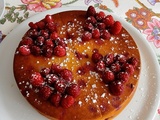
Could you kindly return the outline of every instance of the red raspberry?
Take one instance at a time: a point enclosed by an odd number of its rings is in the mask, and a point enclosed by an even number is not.
[[[66,84],[64,80],[60,79],[59,80],[55,82],[54,87],[56,91],[60,93],[64,93],[66,88]]]
[[[71,81],[73,80],[73,76],[71,71],[67,69],[63,69],[62,71],[61,69],[60,76],[61,77],[65,80],[70,82]]]
[[[68,95],[67,95],[61,99],[61,106],[64,108],[69,108],[70,107],[74,104],[75,100],[72,96]]]
[[[96,28],[92,30],[92,37],[95,39],[99,39],[100,37],[100,33],[99,29]]]
[[[126,83],[129,79],[129,74],[126,72],[120,72],[117,74],[117,78],[123,83]]]
[[[38,37],[39,35],[38,31],[35,29],[30,29],[27,33],[28,37],[30,37],[34,39]]]
[[[96,71],[101,72],[103,72],[104,71],[106,67],[105,68],[105,63],[101,60],[97,62],[95,66]]]
[[[57,24],[53,22],[48,23],[46,25],[46,29],[47,27],[50,33],[57,31]]]
[[[18,49],[20,53],[20,54],[25,56],[30,55],[31,52],[29,46],[27,45],[23,45],[18,48]]]
[[[111,63],[110,70],[115,73],[116,73],[120,71],[121,69],[121,67],[119,63],[113,63],[112,65]]]
[[[95,8],[93,6],[89,6],[87,10],[87,14],[86,12],[87,17],[91,16],[95,16],[96,12]]]
[[[105,27],[110,27],[114,24],[114,20],[112,16],[110,15],[108,15],[102,19],[102,22],[107,26]]]
[[[43,55],[48,58],[51,58],[53,54],[53,48],[48,46],[43,46]]]
[[[53,20],[52,15],[46,15],[44,19],[46,23],[51,23],[55,21]]]
[[[109,91],[110,91],[112,95],[119,96],[123,93],[124,89],[124,86],[121,81],[117,80],[115,80],[109,84]]]
[[[36,24],[32,22],[31,22],[28,24],[31,29],[37,29],[38,28],[37,24]]]
[[[66,49],[60,45],[59,45],[55,47],[53,51],[54,53],[54,55],[61,57],[65,56],[66,54]]]
[[[110,31],[110,33],[114,35],[115,35],[119,34],[122,28],[122,26],[120,22],[118,21],[117,21],[111,26]]]
[[[44,86],[40,88],[40,93],[42,96],[44,100],[46,100],[50,97],[53,92],[53,90],[48,86]]]
[[[127,59],[127,57],[125,55],[121,54],[117,54],[115,57],[115,61],[119,62],[121,64],[125,63]]]
[[[103,30],[107,27],[106,26],[104,23],[100,22],[99,21],[96,25],[99,30]]]
[[[34,45],[34,46],[31,47],[31,53],[36,56],[39,56],[41,54],[41,50],[40,47]]]
[[[127,62],[132,65],[133,65],[134,68],[136,68],[138,64],[138,59],[134,57],[131,57]]]
[[[58,37],[55,41],[55,44],[56,46],[59,45],[65,48],[66,48],[66,44],[64,40]]]
[[[95,64],[96,63],[102,59],[103,57],[100,53],[96,52],[95,51],[92,55],[92,60]]]
[[[122,69],[130,75],[132,75],[134,73],[134,69],[133,65],[129,64],[130,63],[125,63],[122,67]]]
[[[38,36],[36,40],[35,39],[35,44],[38,46],[43,46],[45,40],[43,36]]]
[[[61,72],[62,68],[61,66],[54,64],[52,64],[51,68],[51,72],[57,74],[59,74]]]
[[[106,66],[110,66],[114,61],[114,55],[110,53],[111,54],[107,54],[104,58],[104,59]]]
[[[51,85],[55,83],[55,82],[59,80],[58,76],[55,74],[50,74],[46,75],[46,80],[49,85]]]
[[[54,47],[54,44],[52,40],[51,39],[47,39],[44,44],[45,45],[50,47]]]
[[[56,32],[52,32],[50,36],[51,39],[56,40],[58,37],[58,33]]]
[[[102,21],[102,19],[106,16],[104,12],[102,11],[101,10],[98,14],[97,12],[95,17],[97,21]]]
[[[92,31],[94,28],[94,26],[90,23],[85,23],[83,26],[84,30],[88,31]]]
[[[51,68],[43,68],[43,70],[42,68],[40,72],[43,77],[44,77],[49,74],[51,70],[49,69]]]
[[[44,21],[40,21],[36,23],[36,24],[40,30],[44,29],[45,28],[45,24]]]
[[[93,25],[97,23],[97,20],[94,18],[96,17],[91,16],[87,17],[88,18],[84,21],[88,24],[91,23]]]
[[[56,107],[58,107],[60,103],[61,99],[61,94],[60,93],[56,93],[52,95],[50,100],[52,104]]]
[[[33,42],[32,38],[28,37],[25,37],[25,39],[24,37],[20,43],[20,45],[26,45],[30,46],[34,43]]]
[[[70,84],[70,86],[66,88],[66,90],[67,94],[68,94],[74,97],[74,98],[78,96],[80,93],[80,89],[79,85],[74,83],[75,84]]]
[[[114,80],[115,78],[115,76],[113,72],[111,71],[105,71],[103,74],[103,80],[106,84],[107,83]]]
[[[31,75],[30,79],[29,79],[31,84],[35,87],[41,87],[43,85],[44,81],[44,80],[40,73],[39,72],[35,72],[32,74]]]
[[[86,31],[85,31],[82,36],[82,41],[87,41],[91,39],[92,38],[92,34],[90,32]]]
[[[100,32],[100,37],[104,39],[110,39],[111,36],[109,32],[107,31],[109,30],[103,30],[101,31]]]
[[[48,30],[40,30],[40,35],[44,37],[46,39],[50,38],[49,37],[49,33]]]

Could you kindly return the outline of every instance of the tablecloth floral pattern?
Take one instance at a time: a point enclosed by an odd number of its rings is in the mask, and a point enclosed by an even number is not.
[[[5,36],[15,27],[26,19],[40,12],[46,11],[47,10],[65,6],[79,6],[79,5],[83,6],[87,6],[92,5],[97,8],[105,11],[113,12],[119,15],[136,28],[144,37],[147,42],[151,45],[155,52],[157,56],[157,60],[158,60],[160,64],[160,0],[5,0],[5,12],[2,18],[0,18],[0,42],[2,42]],[[160,107],[158,108],[155,120],[156,120],[160,119]]]

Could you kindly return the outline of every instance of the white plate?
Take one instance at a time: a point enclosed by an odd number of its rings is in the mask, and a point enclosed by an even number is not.
[[[5,8],[5,0],[0,0],[0,20],[3,15]]]
[[[26,32],[29,27],[27,26],[30,21],[34,21],[35,22],[41,20],[47,14],[52,14],[57,13],[62,11],[73,10],[85,10],[88,8],[80,7],[65,7],[67,8],[62,7],[62,8],[55,9],[44,12],[34,16],[28,19],[21,24],[12,31],[3,41],[0,46],[0,102],[0,120],[42,120],[46,119],[46,118],[39,114],[25,99],[21,94],[19,91],[13,76],[13,61],[14,53],[19,42],[24,33]],[[160,74],[159,65],[155,55],[153,51],[147,42],[141,35],[141,34],[125,21],[115,15],[113,15],[115,19],[120,21],[123,25],[130,33],[134,38],[139,48],[141,56],[142,62],[142,71],[140,76],[139,85],[133,98],[129,104],[121,113],[121,114],[116,117],[115,120],[153,120],[158,108],[158,104],[160,100]]]

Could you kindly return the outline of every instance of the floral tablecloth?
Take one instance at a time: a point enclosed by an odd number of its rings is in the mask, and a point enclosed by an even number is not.
[[[99,9],[101,9],[105,10],[109,12],[112,12],[118,15],[131,24],[143,35],[145,40],[151,45],[155,52],[157,57],[157,59],[160,64],[160,0],[5,0],[5,10],[4,14],[2,18],[0,18],[0,42],[2,42],[5,37],[10,32],[19,24],[29,17],[30,17],[40,12],[45,11],[49,9],[54,9],[59,7],[68,6],[87,6],[92,5]],[[156,114],[155,120],[160,120],[160,106]]]

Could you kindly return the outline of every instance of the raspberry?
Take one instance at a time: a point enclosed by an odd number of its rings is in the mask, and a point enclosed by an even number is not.
[[[35,44],[38,46],[43,46],[45,40],[43,36],[38,36],[36,40],[35,39]]]
[[[109,84],[109,89],[112,95],[119,96],[123,93],[124,89],[124,85],[122,84],[123,83],[118,80],[115,80]]]
[[[114,73],[111,71],[105,71],[103,74],[103,80],[106,84],[107,83],[114,80],[115,78]]]
[[[55,83],[55,82],[59,80],[58,76],[55,74],[50,74],[46,75],[46,80],[49,85],[51,85]]]
[[[51,39],[47,39],[44,44],[45,45],[50,47],[54,47],[54,44],[52,40]]]
[[[71,71],[67,69],[63,69],[62,71],[61,69],[60,76],[61,77],[65,80],[70,82],[71,81],[73,80],[73,76]]]
[[[110,66],[114,61],[114,55],[110,53],[111,54],[107,54],[104,58],[104,59],[106,66]]]
[[[84,30],[88,31],[92,31],[93,28],[94,30],[94,26],[90,23],[85,23],[83,26]]]
[[[49,86],[44,86],[40,88],[40,93],[45,101],[46,100],[49,98],[53,91]]]
[[[110,15],[108,15],[102,19],[102,22],[107,26],[105,27],[110,27],[114,24],[114,20],[112,16]]]
[[[134,68],[137,67],[138,63],[138,59],[134,57],[131,57],[127,62],[132,65],[133,65]]]
[[[50,38],[49,37],[49,34],[47,30],[40,30],[40,35],[44,37],[46,39]]]
[[[59,45],[55,47],[53,51],[54,53],[54,55],[61,57],[65,56],[66,54],[66,49],[60,45]]]
[[[57,24],[53,22],[49,22],[51,23],[47,23],[46,26],[51,33],[57,31]]]
[[[88,17],[86,17],[88,18],[84,21],[89,24],[90,23],[94,25],[97,21],[95,18],[96,17],[90,16]]]
[[[34,43],[33,42],[32,38],[28,37],[25,37],[25,39],[24,37],[20,43],[20,45],[26,45],[30,46]]]
[[[109,30],[103,30],[101,31],[100,32],[100,37],[104,39],[110,39],[111,36],[109,32],[107,31]]]
[[[66,46],[66,44],[64,40],[60,38],[57,38],[55,41],[55,45],[58,46],[59,45],[65,48]]]
[[[119,63],[113,63],[112,65],[111,63],[110,70],[115,73],[116,73],[120,71],[121,69],[121,67]]]
[[[31,47],[31,53],[36,56],[39,56],[41,54],[41,50],[40,47],[34,45],[34,46]]]
[[[95,39],[99,39],[100,37],[100,33],[99,29],[96,28],[92,30],[92,37]]]
[[[48,58],[51,58],[53,54],[53,48],[48,46],[43,46],[43,55]]]
[[[117,21],[111,26],[110,31],[110,33],[114,35],[115,35],[119,34],[122,28],[122,26],[120,22],[118,21]]]
[[[104,71],[106,67],[105,68],[105,64],[101,59],[100,61],[96,63],[95,69],[99,72],[103,72]]]
[[[44,77],[49,74],[51,70],[49,69],[51,68],[43,68],[42,70],[41,68],[40,74]]]
[[[64,96],[61,100],[61,106],[64,108],[68,108],[72,106],[74,104],[75,100],[72,96],[68,95]]]
[[[53,21],[52,15],[46,15],[44,19],[46,23],[47,22],[48,23],[52,23]]]
[[[92,54],[92,60],[95,64],[96,63],[104,57],[100,54],[101,53],[96,52]]]
[[[121,54],[119,54],[115,56],[115,60],[121,64],[125,63],[127,59],[127,57]]]
[[[129,64],[130,63],[125,63],[122,67],[122,69],[130,75],[132,75],[134,73],[134,69],[133,65]]]
[[[98,14],[97,12],[95,17],[97,21],[102,21],[102,19],[106,16],[104,12],[102,11],[101,10]]]
[[[28,24],[31,29],[37,29],[38,28],[37,24],[36,24],[32,22],[31,22]]]
[[[21,55],[27,56],[28,55],[31,53],[30,49],[28,45],[23,45],[18,48],[18,49]]]
[[[120,72],[117,74],[117,78],[123,83],[126,83],[129,79],[129,74],[126,72]]]
[[[32,74],[31,75],[30,79],[29,79],[31,84],[35,87],[41,87],[43,85],[44,81],[44,80],[40,73],[39,72],[35,72]]]
[[[45,28],[45,24],[44,21],[40,21],[35,24],[37,25],[40,30],[41,28],[41,30]]]
[[[56,32],[52,32],[50,36],[51,39],[56,40],[58,37],[58,33]]]
[[[34,38],[34,39],[38,37],[38,35],[39,35],[37,30],[35,29],[30,29],[27,33],[28,37]]]
[[[52,104],[56,107],[58,107],[60,103],[61,99],[61,94],[60,93],[56,93],[52,95],[50,100]]]
[[[86,31],[85,31],[82,36],[82,41],[87,41],[91,39],[92,38],[92,34],[90,32]]]
[[[87,14],[86,12],[87,17],[91,16],[95,16],[96,12],[95,8],[93,6],[89,6],[87,10]]]
[[[64,93],[66,88],[66,84],[64,80],[60,79],[59,80],[55,82],[54,87],[56,91],[60,93]]]
[[[62,68],[61,66],[54,64],[52,64],[51,68],[51,72],[57,74],[59,74],[61,72]]]
[[[74,97],[74,98],[78,96],[80,93],[80,89],[79,85],[74,83],[75,84],[70,84],[70,86],[66,88],[66,90],[67,94],[68,94]]]
[[[99,21],[96,25],[99,30],[103,30],[107,27],[106,26],[104,23],[100,22]]]

